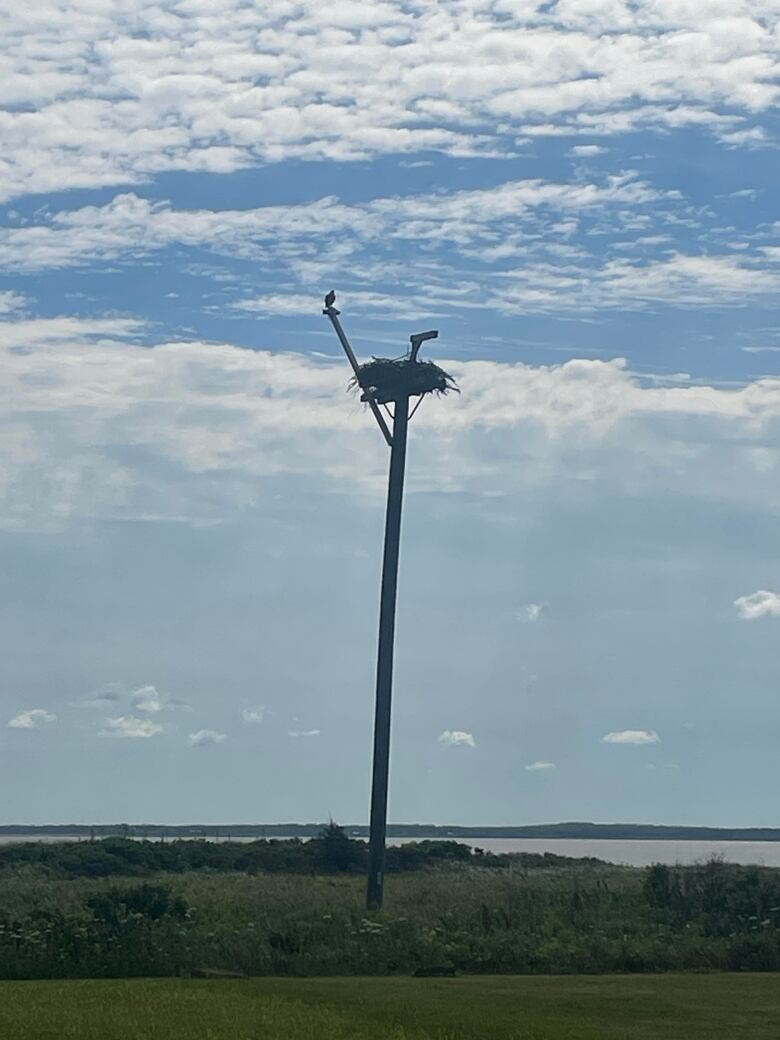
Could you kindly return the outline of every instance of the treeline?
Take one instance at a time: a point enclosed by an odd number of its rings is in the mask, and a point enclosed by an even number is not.
[[[331,822],[313,839],[261,840],[249,842],[209,842],[205,840],[180,840],[164,843],[114,837],[83,842],[17,843],[0,846],[0,871],[18,870],[24,867],[35,867],[54,877],[137,877],[202,870],[220,872],[300,874],[363,872],[367,866],[367,847],[365,842],[352,839],[337,825]],[[514,864],[524,868],[542,868],[565,864],[591,865],[600,861],[588,858],[575,860],[549,853],[494,854],[453,841],[429,840],[387,847],[386,872],[396,873],[449,864],[470,864],[494,869],[507,868]]]
[[[562,822],[519,826],[480,826],[413,824],[387,824],[388,837],[451,839],[482,838],[609,840],[721,841],[780,841],[780,828],[763,827],[737,828],[615,823]],[[315,837],[324,825],[316,823],[239,824],[215,825],[117,824],[0,825],[0,835],[28,836],[32,839],[53,836],[88,838],[115,836],[145,839],[206,838],[214,839],[284,837]],[[366,825],[351,825],[345,828],[350,837],[366,838],[369,832]]]

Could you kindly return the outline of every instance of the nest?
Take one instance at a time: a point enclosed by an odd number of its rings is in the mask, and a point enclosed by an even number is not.
[[[432,393],[442,395],[452,391],[460,393],[452,377],[432,361],[418,361],[407,358],[393,360],[373,357],[371,361],[361,365],[350,383],[351,387],[359,387],[362,391],[361,400],[365,401],[374,400],[381,405],[407,397],[420,396]]]

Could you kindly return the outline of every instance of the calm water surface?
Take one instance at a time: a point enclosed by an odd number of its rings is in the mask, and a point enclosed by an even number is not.
[[[559,855],[575,857],[593,857],[613,863],[635,866],[646,866],[654,863],[677,864],[690,864],[718,856],[729,862],[740,864],[752,864],[780,867],[780,842],[734,842],[618,840],[459,838],[461,842],[493,852],[551,852]],[[399,844],[411,839],[390,839],[391,843]]]

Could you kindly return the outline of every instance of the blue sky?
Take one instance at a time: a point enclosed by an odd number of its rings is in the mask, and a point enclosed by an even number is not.
[[[5,4],[0,85],[0,394],[0,587],[2,591],[0,775],[4,822],[366,820],[386,451],[369,414],[345,391],[349,372],[320,304],[333,287],[358,355],[400,355],[413,331],[440,329],[433,355],[457,376],[462,395],[425,403],[413,422],[402,556],[390,817],[397,822],[518,823],[566,819],[775,826],[780,716],[778,517],[780,510],[780,215],[777,204],[780,5],[776,0],[557,0],[444,0],[434,3],[203,0]]]

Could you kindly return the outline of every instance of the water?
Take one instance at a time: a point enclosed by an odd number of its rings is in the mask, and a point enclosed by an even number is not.
[[[492,852],[505,853],[531,852],[538,853],[548,852],[571,857],[593,857],[613,863],[641,867],[654,863],[677,864],[690,864],[703,861],[715,856],[722,857],[725,861],[745,865],[753,864],[780,868],[780,842],[607,840],[597,839],[541,839],[470,837],[455,840]],[[44,834],[32,836],[0,834],[0,844],[24,841],[41,841],[86,840],[65,836]],[[420,839],[396,837],[389,839],[389,844],[401,844]],[[239,838],[233,840],[250,841],[254,838]]]
[[[649,841],[644,840],[558,839],[480,838],[457,838],[463,843],[496,853],[548,852],[571,857],[593,857],[613,863],[635,866],[647,866],[654,863],[677,864],[691,864],[718,856],[731,863],[747,865],[753,864],[780,868],[780,842]],[[390,838],[391,844],[401,844],[414,839]]]

